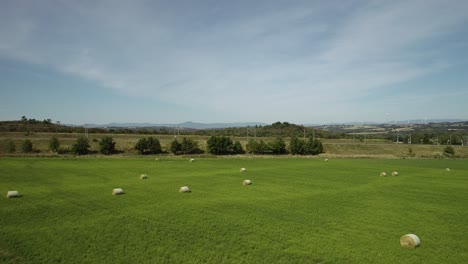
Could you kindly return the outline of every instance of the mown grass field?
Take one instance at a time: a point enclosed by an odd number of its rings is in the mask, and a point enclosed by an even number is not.
[[[293,158],[226,158],[198,159],[191,164],[187,158],[165,158],[155,161],[154,157],[134,158],[90,158],[10,158],[0,158],[0,262],[7,263],[309,263],[465,263],[468,258],[468,163],[464,160],[437,160],[333,159],[326,163],[322,159]],[[408,233],[417,234],[421,239],[421,246],[416,249],[401,248],[399,237]],[[24,197],[12,199],[5,198],[7,190],[18,190]],[[112,188],[124,188],[126,195],[111,196]],[[401,174],[396,177],[380,177],[379,172],[384,171],[390,174],[394,170]],[[192,193],[178,193],[178,188],[185,185],[191,187]],[[241,184],[244,179],[252,179],[253,185],[245,187]],[[138,178],[143,172],[150,177],[146,181]],[[241,167],[247,167],[247,173],[238,172]]]

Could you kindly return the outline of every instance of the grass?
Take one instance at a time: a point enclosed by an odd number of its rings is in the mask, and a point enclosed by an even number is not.
[[[412,156],[419,158],[443,158],[443,152],[446,145],[396,144],[387,140],[373,139],[367,140],[367,143],[357,140],[347,139],[319,139],[323,141],[325,154],[331,157],[374,157],[397,158]],[[84,134],[70,133],[32,133],[27,136],[23,133],[19,132],[2,132],[0,135],[0,156],[26,155],[21,152],[21,143],[27,139],[31,140],[33,144],[34,153],[29,155],[51,156],[56,154],[49,150],[49,145],[50,139],[54,136],[58,138],[62,148],[71,149],[77,138]],[[116,148],[125,156],[134,156],[138,152],[133,148],[140,138],[152,136],[159,139],[162,147],[163,151],[170,152],[170,144],[174,139],[174,135],[149,135],[127,134],[89,134],[89,142],[91,146],[90,150],[97,153],[99,150],[99,140],[105,136],[111,136],[116,143]],[[454,144],[455,158],[468,158],[468,147]],[[206,142],[209,136],[179,136],[182,137],[189,137],[197,141],[202,150],[206,150]],[[16,147],[16,151],[8,154],[7,141],[12,140]],[[232,137],[233,140],[239,140],[245,149],[247,142],[247,137]],[[258,137],[255,139],[270,142],[276,138],[269,137]],[[285,138],[286,143],[289,145],[289,138]],[[410,147],[413,152],[411,156],[409,152]]]
[[[462,160],[380,160],[374,159],[334,160],[279,158],[232,158],[198,159],[191,164],[188,158],[163,158],[154,162],[154,157],[136,158],[0,158],[0,263],[179,263],[183,262],[202,263],[464,263],[468,257],[468,225],[468,164]],[[417,234],[421,239],[421,247],[413,250],[402,248],[398,238],[407,233]],[[24,197],[13,199],[5,199],[7,190],[18,190]],[[378,177],[381,171],[401,173],[398,177]],[[123,188],[126,194],[118,196],[111,195],[113,188]],[[192,193],[178,193],[179,188],[188,185]],[[252,186],[241,186],[244,179],[252,180]],[[139,180],[142,173],[148,174],[148,180]],[[238,172],[241,167],[247,167],[247,173]]]

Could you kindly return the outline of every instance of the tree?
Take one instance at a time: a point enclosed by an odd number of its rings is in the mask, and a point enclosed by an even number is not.
[[[138,150],[139,154],[144,154],[145,152],[145,150],[147,146],[147,140],[146,138],[143,138],[139,139],[134,148],[137,150]]]
[[[229,137],[221,136],[211,136],[207,141],[207,151],[212,154],[217,155],[222,155],[229,154],[233,153],[233,149],[234,145],[232,141]]]
[[[181,144],[180,149],[183,154],[190,154],[199,153],[203,152],[198,148],[198,142],[197,142],[192,139],[183,137]]]
[[[178,154],[181,150],[181,146],[180,142],[176,139],[175,140],[171,142],[170,146],[170,150],[174,155],[178,155]]]
[[[32,140],[27,139],[23,141],[21,147],[22,152],[27,153],[31,153],[33,150],[33,145],[31,141]]]
[[[84,137],[85,136],[80,136],[72,146],[72,152],[77,155],[85,155],[89,153],[89,149],[90,147],[88,138]]]
[[[449,157],[451,157],[455,155],[455,151],[453,147],[451,146],[446,146],[444,149],[444,156]]]
[[[252,153],[253,154],[267,154],[272,152],[270,146],[267,144],[262,140],[261,140],[258,142],[251,139],[247,144],[246,149],[247,147],[248,152]]]
[[[304,143],[304,141],[296,137],[292,137],[290,143],[290,153],[296,155],[301,155],[305,154]]]
[[[147,144],[146,149],[147,147],[147,152],[150,154],[158,154],[162,152],[162,151],[159,139],[153,138],[154,137],[149,137],[146,142]]]
[[[304,147],[304,154],[311,155],[317,155],[323,152],[323,146],[321,142],[317,140],[313,140],[312,138],[309,138]]]
[[[233,153],[236,154],[243,154],[246,152],[243,149],[241,144],[240,141],[235,141],[233,147]]]
[[[115,144],[116,144],[113,140],[113,138],[109,136],[102,137],[99,143],[100,148],[100,152],[103,154],[108,155],[115,153]]]
[[[58,152],[58,151],[60,147],[60,143],[57,137],[53,136],[55,137],[52,137],[49,143],[49,149],[54,152]]]
[[[286,144],[282,138],[276,138],[274,141],[269,144],[270,150],[271,150],[273,154],[278,154],[276,155],[282,154],[286,154],[287,152],[286,148]]]
[[[135,149],[139,151],[140,154],[158,154],[162,152],[162,151],[159,139],[153,138],[154,137],[149,137],[147,138],[142,138],[136,143],[135,148]]]

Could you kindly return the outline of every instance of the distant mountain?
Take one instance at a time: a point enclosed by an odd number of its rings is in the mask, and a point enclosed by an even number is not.
[[[194,129],[214,129],[218,128],[241,127],[250,127],[258,125],[261,126],[268,125],[260,122],[248,122],[226,123],[197,123],[188,121],[183,123],[177,124],[165,124],[143,123],[120,123],[98,124],[86,124],[86,127],[91,128],[130,128],[165,127],[176,127]],[[84,125],[78,125],[83,127]],[[70,126],[76,126],[75,124]]]

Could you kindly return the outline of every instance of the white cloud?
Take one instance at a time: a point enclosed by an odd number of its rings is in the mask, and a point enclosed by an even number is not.
[[[447,56],[445,36],[456,33],[467,21],[468,4],[464,1],[373,1],[357,6],[346,6],[342,3],[295,6],[289,5],[277,10],[265,9],[265,13],[253,12],[243,13],[238,10],[230,17],[216,16],[222,7],[205,6],[186,11],[182,6],[145,5],[132,1],[114,1],[92,2],[60,1],[53,3],[41,0],[41,4],[31,4],[0,12],[0,55],[32,63],[43,64],[62,72],[94,81],[104,86],[132,96],[145,96],[215,110],[238,119],[268,119],[283,115],[285,119],[310,120],[310,113],[304,113],[304,109],[314,109],[311,103],[334,108],[336,113],[346,113],[347,102],[358,95],[374,93],[389,86],[423,77],[455,65]],[[320,112],[311,118],[320,118]],[[466,45],[466,38],[461,41]]]

